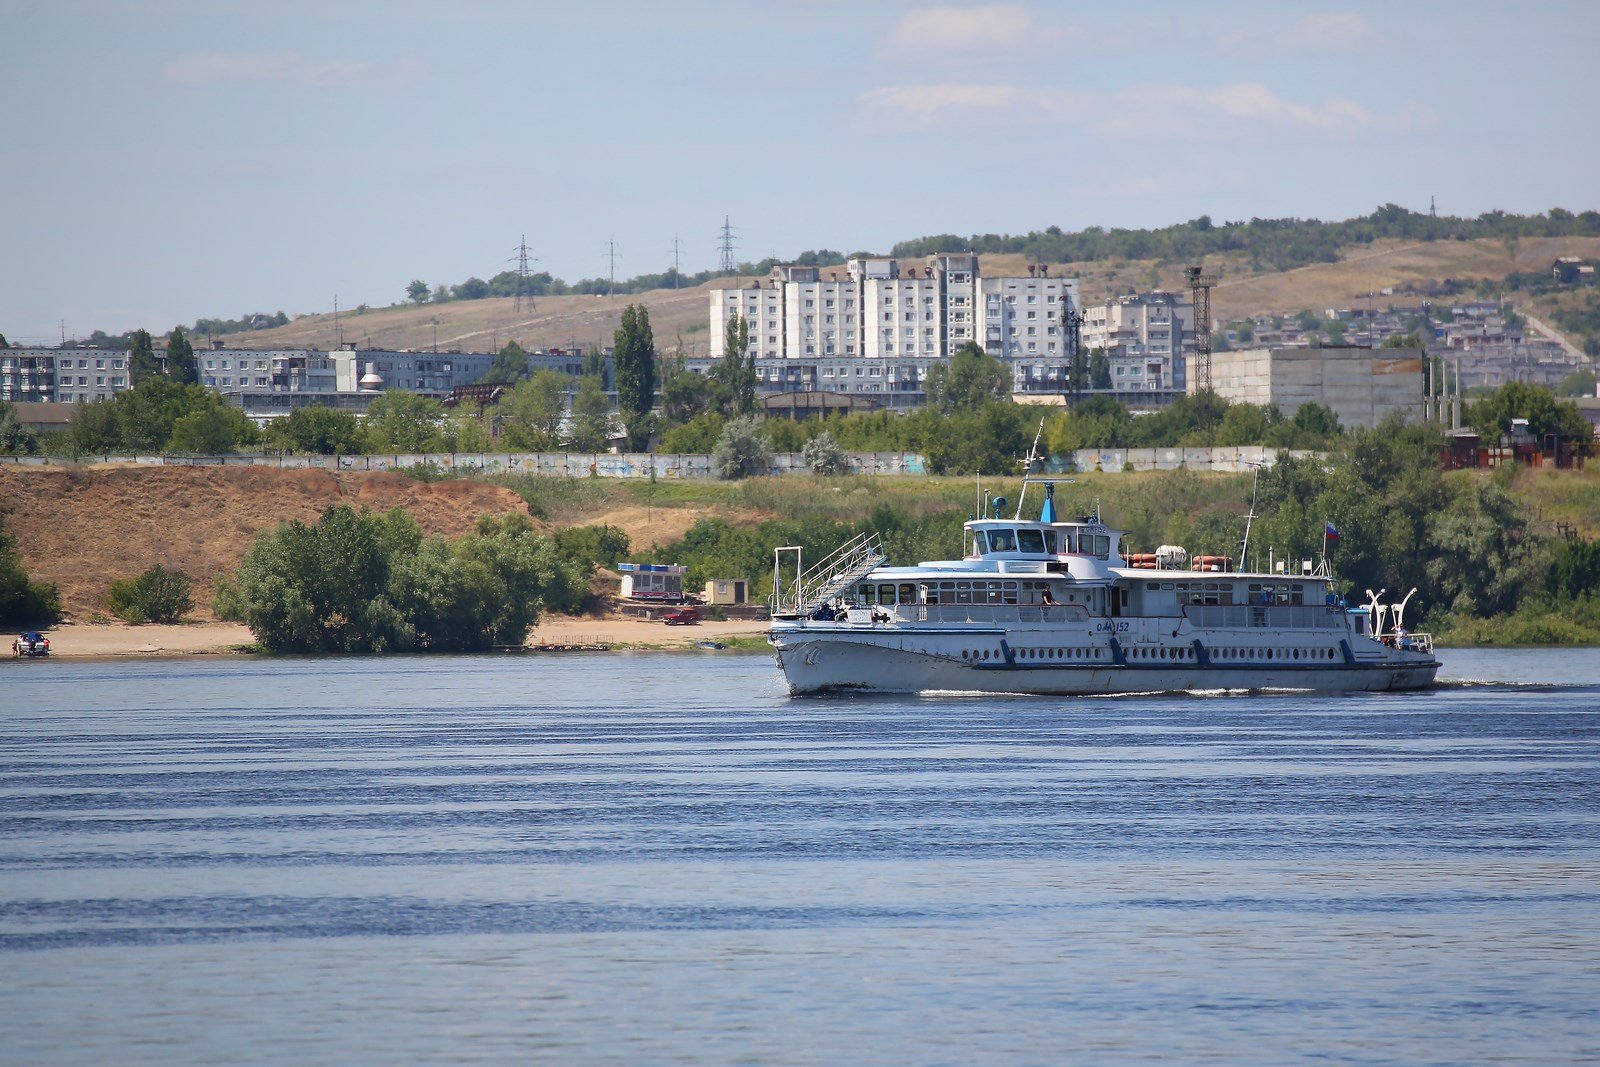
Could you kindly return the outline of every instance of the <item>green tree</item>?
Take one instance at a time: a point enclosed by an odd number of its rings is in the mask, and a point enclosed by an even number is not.
[[[366,437],[369,450],[375,453],[386,452],[422,453],[434,450],[439,443],[439,425],[443,418],[443,406],[435,399],[399,389],[390,389],[374,399],[368,411],[366,422]]]
[[[529,364],[526,352],[516,341],[512,339],[499,352],[484,377],[484,381],[511,383],[521,381],[529,376]]]
[[[426,303],[430,295],[430,287],[425,281],[418,279],[413,279],[406,288],[407,297],[413,304],[420,305]]]
[[[746,415],[754,413],[758,381],[754,353],[750,349],[748,320],[737,314],[725,323],[724,356],[710,371],[710,376],[719,388],[719,397],[728,415]]]
[[[59,621],[61,616],[58,592],[54,584],[30,579],[25,569],[14,537],[5,530],[4,512],[0,512],[0,626],[20,625],[49,626]]]
[[[252,445],[259,441],[260,436],[253,422],[240,410],[232,407],[218,398],[212,398],[212,402],[196,406],[187,413],[174,420],[168,446],[171,451],[214,455],[231,453],[246,445]]]
[[[567,394],[573,383],[569,376],[547,369],[540,369],[519,383],[503,396],[497,408],[504,438],[511,449],[519,451],[548,451],[559,445],[561,425],[566,414]]]
[[[663,362],[661,391],[663,416],[668,424],[682,424],[707,411],[724,407],[719,402],[719,383],[710,377],[688,369],[682,355]]]
[[[275,447],[306,453],[328,455],[361,453],[365,446],[364,434],[359,420],[351,413],[320,405],[293,410],[287,417],[274,421],[267,433],[268,441]]]
[[[294,521],[256,539],[235,577],[219,584],[218,614],[248,624],[266,649],[277,652],[465,651],[521,642],[545,606],[574,606],[586,595],[589,570],[562,555],[550,539],[539,536],[525,515],[480,519],[475,535],[453,541],[422,538],[415,522],[399,509],[382,516],[331,506],[314,526]]]
[[[199,385],[198,367],[192,346],[181,328],[175,328],[168,337],[166,367],[167,375],[179,384]]]
[[[1011,391],[1011,374],[1000,361],[986,354],[976,343],[968,342],[955,352],[947,364],[940,363],[929,370],[925,386],[928,403],[937,410],[944,412],[977,410],[992,401],[1009,399]]]
[[[1514,610],[1524,593],[1536,582],[1540,560],[1536,542],[1529,537],[1526,515],[1512,497],[1492,481],[1479,481],[1457,497],[1447,510],[1435,516],[1430,525],[1432,548],[1426,570],[1432,583],[1429,593],[1458,613],[1484,617]]]
[[[619,410],[628,431],[632,450],[641,451],[647,448],[651,429],[649,416],[654,404],[655,384],[655,352],[648,312],[644,306],[630,304],[624,310],[614,337],[614,356]]]
[[[5,349],[11,347],[3,334],[0,334],[0,349]]]
[[[1090,388],[1097,390],[1108,390],[1112,388],[1112,373],[1109,359],[1103,349],[1096,348],[1090,352],[1089,367]]]
[[[129,356],[130,385],[137,386],[142,382],[161,373],[161,368],[156,356],[150,334],[142,328],[132,333]]]
[[[603,387],[601,376],[587,373],[581,380],[573,404],[568,445],[575,451],[593,453],[604,451],[609,445],[611,403]]]
[[[180,570],[167,570],[158,563],[134,578],[112,581],[108,591],[108,601],[111,612],[128,623],[176,623],[193,608],[190,578]]]
[[[489,428],[481,419],[469,413],[458,413],[446,419],[440,432],[442,444],[446,451],[454,453],[484,453],[506,450],[497,446]]]
[[[712,463],[720,478],[732,480],[764,473],[771,460],[770,447],[755,417],[742,416],[727,421],[712,453]]]
[[[1556,391],[1559,396],[1566,397],[1592,397],[1596,395],[1597,377],[1595,371],[1587,369],[1580,369],[1567,375],[1558,386]]]
[[[1420,337],[1415,333],[1403,335],[1393,335],[1385,339],[1380,347],[1385,349],[1400,348],[1406,348],[1419,349],[1423,347],[1423,343]]]
[[[660,451],[670,454],[712,454],[721,436],[727,420],[719,411],[704,411],[685,422],[668,429],[663,435],[660,444]]]
[[[1591,436],[1590,426],[1572,402],[1559,400],[1550,388],[1514,381],[1505,384],[1489,396],[1468,404],[1467,417],[1473,428],[1492,441],[1510,433],[1511,421],[1515,418],[1527,419],[1530,432],[1537,437],[1552,433],[1570,436],[1581,442]]]
[[[15,454],[33,454],[39,450],[39,439],[31,428],[23,424],[18,417],[13,405],[0,399],[0,452]]]
[[[77,455],[94,454],[105,455],[116,451],[122,446],[116,405],[112,402],[78,403],[73,409],[67,435],[70,446]]]

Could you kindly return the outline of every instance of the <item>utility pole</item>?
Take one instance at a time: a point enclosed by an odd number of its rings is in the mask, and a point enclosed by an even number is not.
[[[608,246],[609,269],[608,278],[608,296],[614,296],[615,288],[615,263],[616,253],[614,239],[608,239]]]
[[[674,290],[680,288],[681,274],[679,265],[680,261],[679,237],[675,234],[674,238],[673,255]]]
[[[726,214],[721,231],[719,245],[720,256],[719,265],[719,271],[730,274],[735,271],[733,233],[729,218]]]

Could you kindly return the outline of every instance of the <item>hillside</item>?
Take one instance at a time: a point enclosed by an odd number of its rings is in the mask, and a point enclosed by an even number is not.
[[[528,511],[521,497],[507,489],[475,481],[416,482],[397,474],[233,467],[156,467],[108,466],[79,469],[0,467],[0,505],[31,577],[57,583],[65,610],[79,622],[106,611],[105,596],[110,581],[135,575],[155,564],[183,570],[194,582],[195,617],[208,620],[216,576],[234,571],[256,534],[290,520],[314,521],[328,505],[346,504],[380,510],[404,506],[426,533],[456,536],[470,531],[479,515]]]
[[[658,350],[674,352],[680,334],[688,353],[706,352],[710,290],[740,283],[744,279],[722,279],[692,288],[649,291],[639,295],[538,297],[535,310],[515,311],[512,297],[346,311],[336,320],[332,314],[304,316],[281,328],[227,336],[229,345],[256,348],[275,346],[332,348],[341,336],[369,348],[492,351],[513,339],[527,349],[564,345],[609,345],[624,306],[640,302],[649,309]],[[1222,319],[1365,303],[1368,292],[1446,279],[1501,281],[1514,272],[1544,271],[1558,255],[1600,258],[1600,237],[1527,237],[1523,238],[1413,242],[1385,240],[1348,247],[1343,259],[1281,271],[1253,268],[1243,252],[1209,257],[1204,264],[1220,281],[1213,293],[1213,315]],[[1101,260],[1050,264],[1050,274],[1080,278],[1085,300],[1151,287],[1183,290],[1185,264],[1145,260]],[[1028,262],[1021,253],[980,256],[984,273],[1026,273]],[[1378,296],[1377,303],[1412,302],[1414,298]]]

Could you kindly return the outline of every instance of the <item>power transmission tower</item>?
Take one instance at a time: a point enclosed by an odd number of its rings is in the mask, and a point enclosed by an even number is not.
[[[675,291],[680,287],[681,273],[679,265],[680,261],[679,237],[675,234],[674,238],[673,255],[673,264],[674,286]]]
[[[616,253],[614,239],[608,239],[608,257],[609,261],[608,284],[608,296],[613,296],[615,291],[615,265]]]
[[[530,260],[524,233],[520,241],[515,259],[517,263],[517,280],[515,294],[514,311],[519,312],[523,310],[524,299],[526,299],[528,312],[535,311],[536,305],[532,291],[529,267]],[[530,261],[538,262],[536,257]]]
[[[719,270],[724,273],[732,273],[735,269],[734,254],[733,233],[728,216],[726,216],[721,231],[719,245],[720,257]]]
[[[1212,347],[1210,301],[1210,292],[1215,283],[1213,279],[1205,275],[1201,266],[1192,266],[1185,270],[1191,290],[1195,317],[1196,349],[1198,372],[1196,377],[1197,391],[1209,391],[1212,387]]]

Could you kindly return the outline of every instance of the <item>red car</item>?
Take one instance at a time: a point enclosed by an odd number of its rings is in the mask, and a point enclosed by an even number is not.
[[[667,625],[693,625],[701,623],[700,609],[690,606],[688,607],[681,607],[669,612],[662,618]]]

